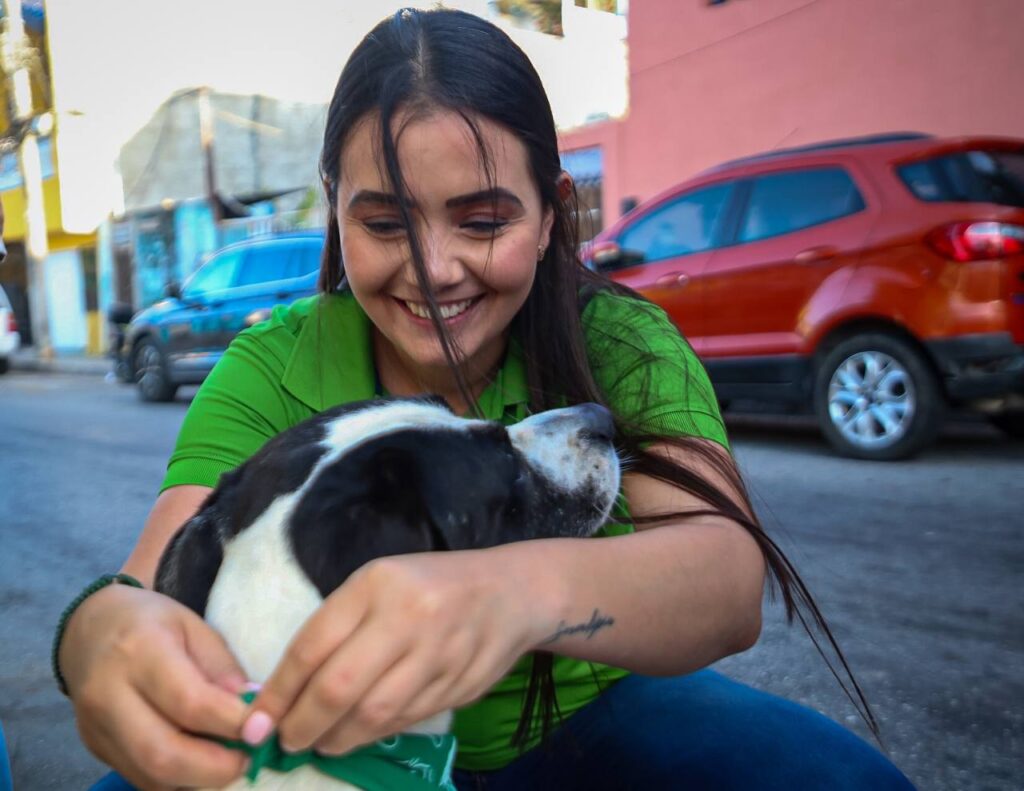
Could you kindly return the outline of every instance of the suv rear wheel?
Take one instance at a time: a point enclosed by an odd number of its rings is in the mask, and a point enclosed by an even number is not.
[[[908,342],[896,336],[880,333],[865,333],[842,341],[825,355],[816,372],[814,387],[815,410],[820,427],[831,444],[843,455],[870,460],[893,460],[910,457],[935,438],[944,408],[944,402],[937,380],[922,354]]]
[[[139,343],[135,350],[133,367],[140,397],[146,402],[167,402],[172,401],[179,387],[169,381],[162,352],[150,338],[144,338]]]

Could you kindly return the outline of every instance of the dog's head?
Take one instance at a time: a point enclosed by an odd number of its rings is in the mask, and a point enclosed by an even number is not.
[[[240,468],[224,476],[197,516],[189,522],[163,557],[157,585],[202,613],[224,545],[271,512],[282,525],[291,554],[322,596],[328,595],[358,567],[377,557],[421,551],[471,549],[536,538],[590,536],[606,521],[619,489],[619,463],[613,447],[614,424],[608,410],[589,404],[541,413],[507,429],[499,423],[458,418],[437,399],[388,399],[353,404],[329,410],[277,436]],[[182,563],[210,584],[183,584]],[[206,569],[197,567],[198,556],[212,557]]]

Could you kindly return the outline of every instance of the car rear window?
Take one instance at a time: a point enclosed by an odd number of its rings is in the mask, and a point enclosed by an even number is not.
[[[952,202],[991,203],[1024,208],[1024,152],[993,151],[980,149],[949,154],[899,166],[896,171],[903,182],[918,199],[928,202]]]
[[[749,242],[781,235],[836,219],[863,210],[865,203],[852,178],[841,167],[821,167],[770,174],[755,178],[751,184],[749,197],[740,229],[738,242]]]

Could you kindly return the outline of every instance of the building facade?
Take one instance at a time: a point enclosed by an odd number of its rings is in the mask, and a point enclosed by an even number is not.
[[[1024,79],[1024,12],[1020,0],[662,0],[633,0],[629,9],[629,109],[621,118],[564,131],[559,140],[566,163],[601,161],[601,174],[584,173],[590,183],[601,180],[602,227],[617,219],[624,209],[725,160],[824,140],[888,132],[913,131],[941,135],[991,134],[1024,138],[1024,105],[1015,98]]]

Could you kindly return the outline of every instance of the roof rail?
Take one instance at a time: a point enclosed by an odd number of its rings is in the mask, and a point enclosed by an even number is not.
[[[927,139],[932,139],[934,135],[917,132],[898,132],[869,135],[853,138],[846,138],[820,142],[797,147],[773,150],[728,161],[715,166],[704,172],[711,172],[748,163],[752,163],[779,157],[832,149],[868,145],[876,145]]]

